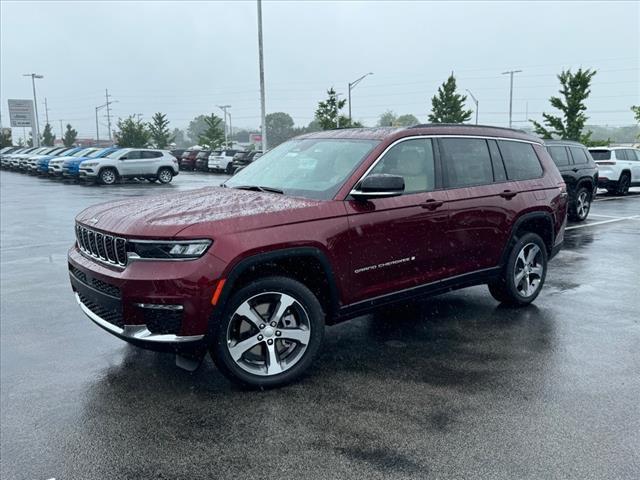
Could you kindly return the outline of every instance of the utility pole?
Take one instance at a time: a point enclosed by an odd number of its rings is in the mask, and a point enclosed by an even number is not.
[[[219,107],[224,113],[224,126],[225,144],[228,148],[228,139],[227,128],[230,123],[227,122],[227,109],[231,108],[231,106],[229,105],[221,105],[223,106],[218,105],[218,109]]]
[[[49,111],[47,103],[47,99],[45,96],[44,100],[45,108],[46,119],[46,123],[49,124],[49,117],[48,115]]]
[[[110,107],[109,109],[109,105],[114,102],[110,102],[109,99],[110,95],[108,93],[108,89],[105,89],[105,93],[106,101],[105,105],[107,110],[107,114],[108,134],[108,139],[111,144],[112,139],[111,132]]]
[[[514,70],[510,71],[502,72],[503,75],[508,74],[510,75],[510,88],[509,111],[509,128],[512,128],[512,122],[513,100],[513,78],[515,73],[520,73],[523,71],[521,70]]]
[[[369,72],[356,80],[348,84],[348,91],[349,117],[349,121],[351,124],[352,117],[351,96],[351,90],[366,77],[369,75],[373,75],[373,72]]]
[[[34,146],[40,146],[40,135],[38,113],[37,100],[35,84],[35,79],[41,79],[45,77],[39,74],[33,73],[29,74],[23,74],[23,76],[27,76],[31,77],[32,81],[33,95],[34,100],[35,116],[35,137],[37,137],[33,139]],[[33,132],[33,125],[32,130]]]
[[[478,108],[479,102],[473,94],[469,89],[466,89],[466,90],[472,98],[474,102],[476,107],[475,110],[475,124],[478,125]]]
[[[100,108],[101,107],[95,107],[95,111],[96,131],[96,146],[99,146],[100,144],[99,133],[99,129],[98,112]]]
[[[262,149],[263,153],[267,151],[266,119],[265,95],[264,72],[263,46],[262,23],[262,15],[261,0],[257,0],[258,31],[259,57],[259,72],[260,86],[261,108],[261,129]]]
[[[64,137],[63,120],[59,120],[60,122],[60,132],[61,136],[60,138],[62,141],[63,135]]]

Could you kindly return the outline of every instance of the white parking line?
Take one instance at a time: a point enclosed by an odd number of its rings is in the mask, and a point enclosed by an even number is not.
[[[615,200],[636,199],[640,199],[640,196],[634,196],[636,195],[632,196],[616,197],[597,198],[593,200],[593,202],[597,202]]]
[[[628,220],[640,219],[640,216],[635,215],[637,216],[623,217],[613,219],[590,223],[568,227],[564,230],[571,230],[575,229],[588,227],[600,225]]]
[[[612,218],[621,218],[623,217],[619,217],[610,215],[606,215],[590,213],[589,216],[594,217]]]

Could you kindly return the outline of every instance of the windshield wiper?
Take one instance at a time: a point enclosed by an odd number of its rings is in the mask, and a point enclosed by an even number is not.
[[[245,185],[241,186],[236,186],[232,188],[254,191],[265,192],[281,194],[285,193],[282,190],[270,187],[253,185]]]

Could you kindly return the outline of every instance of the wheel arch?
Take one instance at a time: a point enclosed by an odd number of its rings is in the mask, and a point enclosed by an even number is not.
[[[113,165],[103,165],[105,166],[100,166],[97,175],[98,178],[100,178],[101,173],[105,170],[109,169],[114,171],[116,175],[117,178],[121,177],[121,175],[117,167]]]
[[[213,313],[219,312],[223,309],[233,292],[259,278],[274,275],[289,277],[302,283],[314,293],[320,302],[326,314],[328,323],[336,316],[339,305],[339,297],[335,274],[329,260],[324,252],[316,247],[306,246],[281,249],[273,251],[251,255],[238,261],[225,276],[225,282],[218,303]]]
[[[505,264],[508,258],[510,252],[517,239],[525,232],[535,233],[541,236],[545,244],[549,257],[552,253],[555,239],[554,222],[551,213],[544,211],[536,211],[523,214],[516,219],[512,227],[509,239],[503,251],[501,258],[501,265]]]

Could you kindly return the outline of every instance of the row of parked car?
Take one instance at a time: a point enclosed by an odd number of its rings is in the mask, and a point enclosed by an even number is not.
[[[239,169],[244,167],[261,156],[263,152],[259,150],[247,151],[243,151],[236,149],[210,150],[191,149],[183,150],[179,149],[170,151],[174,156],[179,159],[180,169],[183,170],[213,172],[223,172],[229,174],[233,174]]]
[[[152,182],[169,183],[179,172],[178,160],[169,152],[164,150],[142,148],[58,147],[7,147],[0,150],[0,165],[2,169],[9,169],[37,175],[80,180],[110,185],[127,178],[143,179]]]

